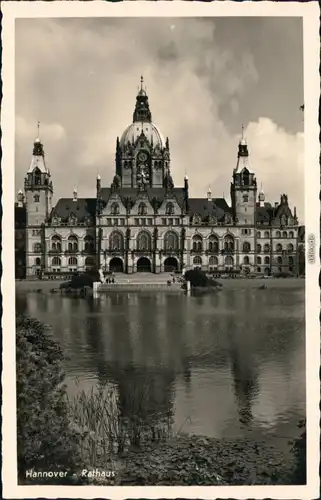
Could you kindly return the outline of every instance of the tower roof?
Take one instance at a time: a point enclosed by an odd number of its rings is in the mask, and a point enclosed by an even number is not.
[[[234,173],[239,173],[243,171],[241,170],[247,169],[250,173],[254,173],[253,172],[250,168],[249,161],[249,153],[248,149],[247,142],[244,136],[244,127],[242,124],[242,135],[240,141],[239,140],[237,159],[237,165],[234,171]]]
[[[45,159],[45,155],[43,145],[39,137],[39,135],[35,140],[33,146],[33,150],[31,162],[28,172],[28,173],[32,173],[36,167],[37,168],[39,169],[41,173],[45,173],[49,175],[50,175],[50,172],[46,165]],[[39,124],[38,127],[39,129]]]
[[[150,113],[147,91],[146,93],[146,88],[143,87],[143,76],[141,76],[141,83],[140,88],[136,97],[136,102],[135,109],[133,115],[133,122],[142,121],[147,122],[151,122],[152,120],[151,111]]]

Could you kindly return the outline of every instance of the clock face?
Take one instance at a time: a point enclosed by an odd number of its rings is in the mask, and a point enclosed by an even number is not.
[[[146,162],[147,160],[147,154],[143,152],[140,152],[138,156],[138,161],[141,162]]]

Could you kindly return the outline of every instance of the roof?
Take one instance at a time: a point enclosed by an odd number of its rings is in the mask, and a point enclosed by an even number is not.
[[[150,143],[152,142],[154,146],[159,145],[161,149],[165,147],[165,141],[160,131],[156,125],[150,122],[146,121],[132,122],[125,130],[122,135],[120,141],[120,146],[122,147],[129,142],[131,143],[135,143],[142,133]]]
[[[62,221],[67,221],[70,215],[74,214],[77,218],[79,222],[83,222],[87,216],[95,216],[96,206],[96,198],[80,198],[75,201],[71,198],[62,198],[58,200],[56,206],[52,210],[50,217],[51,218],[56,215],[62,219]]]
[[[17,228],[21,228],[26,227],[27,217],[27,213],[26,206],[20,207],[17,205],[15,205],[15,214],[14,212],[15,218],[15,227]]]
[[[124,187],[120,187],[117,191],[123,202],[127,198],[131,198],[135,202],[140,193],[137,188]],[[162,188],[146,188],[147,195],[150,201],[154,198],[158,199],[161,203],[163,201],[166,195],[166,189],[162,187]],[[178,204],[183,208],[184,202],[184,188],[177,187],[177,188],[174,187],[171,192],[177,200]],[[101,188],[101,198],[106,204],[112,192],[111,188]]]
[[[214,198],[210,201],[206,198],[189,198],[188,202],[189,210],[189,216],[192,216],[193,214],[197,214],[201,216],[203,220],[211,215],[215,217],[218,221],[224,218],[224,214],[228,213],[232,214],[232,209],[228,205],[224,198]]]

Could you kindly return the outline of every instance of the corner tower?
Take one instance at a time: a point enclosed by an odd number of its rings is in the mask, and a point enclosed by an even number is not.
[[[51,211],[52,205],[52,201],[53,189],[50,172],[46,165],[43,145],[38,136],[34,143],[32,157],[30,166],[25,178],[24,186],[27,209],[27,222],[28,226],[39,226],[45,222]],[[38,133],[39,131],[39,123],[38,125]]]
[[[249,165],[249,155],[247,143],[243,134],[243,126],[242,129],[242,137],[239,143],[238,149],[237,164],[233,172],[233,180],[231,184],[231,197],[233,213],[236,225],[255,226],[255,213],[257,194],[257,185],[255,176]]]
[[[133,121],[124,131],[120,139],[117,137],[116,148],[116,174],[120,178],[121,186],[126,187],[138,188],[143,185],[147,187],[163,187],[166,180],[170,174],[170,155],[168,138],[165,140],[157,127],[152,121],[152,115],[150,110],[148,96],[143,84],[143,77],[141,77],[141,83],[136,98],[136,102],[133,117]]]

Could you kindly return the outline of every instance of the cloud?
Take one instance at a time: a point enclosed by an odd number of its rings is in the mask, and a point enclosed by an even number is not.
[[[53,179],[56,198],[72,195],[73,186],[77,184],[79,196],[95,196],[95,176],[100,172],[103,184],[109,185],[114,174],[116,139],[131,122],[140,75],[144,74],[153,120],[170,142],[173,178],[176,185],[182,185],[184,174],[188,172],[191,196],[204,196],[210,184],[214,196],[228,195],[236,160],[238,137],[221,112],[229,108],[232,119],[238,119],[239,103],[251,105],[251,96],[260,92],[260,76],[252,53],[247,49],[237,53],[216,36],[216,23],[211,19],[114,19],[21,20],[17,23],[16,48],[16,100],[17,122],[16,132],[17,154],[16,173],[17,187],[21,185],[30,157],[37,120],[43,122],[41,133]],[[303,142],[302,135],[288,132],[273,121],[273,116],[262,117],[245,124],[253,168],[268,197],[278,201],[280,192],[288,192],[291,203],[295,204],[303,216]]]

